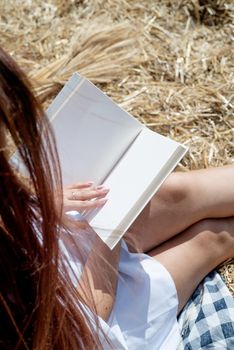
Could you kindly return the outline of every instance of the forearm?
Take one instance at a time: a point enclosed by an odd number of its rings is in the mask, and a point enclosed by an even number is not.
[[[109,249],[85,221],[70,221],[70,218],[65,215],[63,219],[65,224],[70,230],[76,232],[78,229],[80,234],[82,234],[85,242],[85,246],[90,247],[91,251],[83,251],[85,258],[83,270],[78,287],[79,292],[90,309],[97,313],[101,317],[106,320],[108,319],[114,304],[118,278],[118,271],[120,244],[119,244],[112,250]],[[101,186],[94,187],[89,183],[78,183],[67,187],[63,192],[64,202],[63,212],[73,209],[71,210],[83,211],[85,208],[89,210],[95,207],[103,206],[106,200],[105,197],[109,190]],[[82,253],[82,248],[80,245],[80,253]]]
[[[96,312],[103,320],[108,320],[114,304],[118,280],[118,269],[120,249],[120,242],[112,251],[107,247],[98,236],[96,236],[92,251],[90,253],[84,268],[79,284],[79,291],[92,311]],[[85,296],[83,291],[87,290],[87,286],[90,286],[91,295],[85,294]]]

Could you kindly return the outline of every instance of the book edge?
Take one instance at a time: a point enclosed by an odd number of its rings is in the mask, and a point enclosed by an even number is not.
[[[169,159],[164,165],[158,174],[154,178],[151,183],[143,193],[142,195],[132,208],[129,211],[121,222],[112,232],[106,239],[102,238],[105,244],[111,249],[113,249],[119,241],[124,235],[127,230],[131,225],[139,214],[144,208],[154,195],[161,186],[162,184],[177,165],[186,153],[189,148],[181,144],[180,144],[173,153]],[[116,236],[116,231],[119,234],[117,239],[112,236]]]

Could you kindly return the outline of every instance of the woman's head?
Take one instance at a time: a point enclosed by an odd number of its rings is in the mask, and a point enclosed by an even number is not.
[[[30,85],[26,77],[10,56],[0,49],[0,197],[0,337],[0,349],[87,349],[97,348],[97,343],[91,333],[91,327],[86,320],[80,304],[80,298],[71,284],[65,280],[68,276],[59,263],[58,239],[61,225],[58,210],[55,210],[54,191],[61,188],[60,172],[54,139],[41,107],[31,91]],[[8,158],[5,138],[7,134],[13,145],[17,150],[28,174],[28,183],[23,182],[16,172]]]

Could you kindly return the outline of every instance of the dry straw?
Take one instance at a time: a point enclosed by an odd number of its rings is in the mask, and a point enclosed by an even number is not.
[[[46,2],[38,0],[2,0],[1,5],[0,17],[1,43],[13,55],[29,74],[37,93],[46,107],[72,73],[77,70],[99,85],[117,102],[154,130],[189,145],[190,150],[180,166],[184,170],[234,163],[234,48],[233,42],[234,12],[233,0],[181,0],[177,1],[133,0],[47,0]],[[221,271],[230,289],[234,294],[234,262],[230,261],[221,266]]]

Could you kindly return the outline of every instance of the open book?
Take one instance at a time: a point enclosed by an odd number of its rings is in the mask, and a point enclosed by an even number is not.
[[[89,223],[97,233],[110,248],[114,247],[166,178],[187,151],[186,147],[170,139],[153,132],[121,108],[89,81],[78,74],[74,74],[67,83],[52,103],[47,112],[55,133],[62,171],[64,184],[93,180],[96,185],[104,185],[110,189],[107,203],[100,209],[87,216]]]

